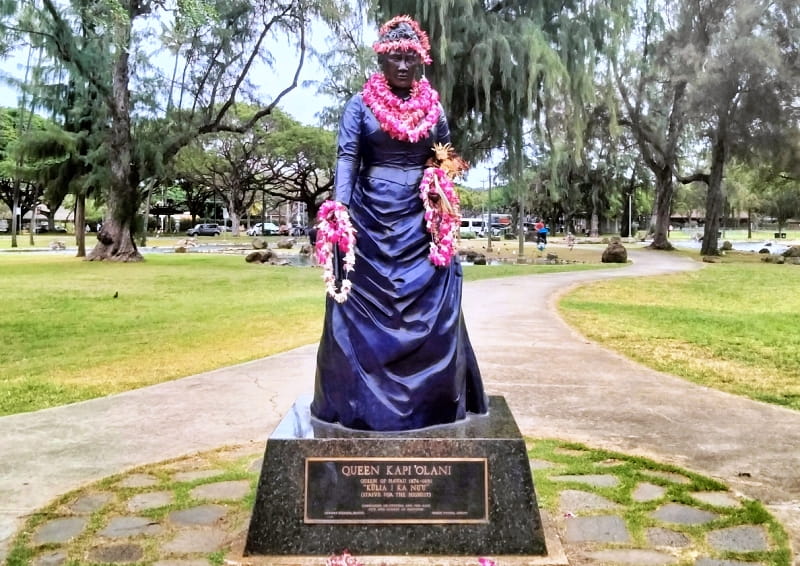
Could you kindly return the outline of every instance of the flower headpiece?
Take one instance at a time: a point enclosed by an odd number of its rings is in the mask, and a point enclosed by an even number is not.
[[[379,31],[379,39],[373,45],[374,51],[380,55],[394,51],[413,51],[417,53],[424,64],[431,64],[432,60],[430,56],[430,44],[427,34],[422,30],[417,22],[407,15],[401,15],[393,18],[381,27]]]

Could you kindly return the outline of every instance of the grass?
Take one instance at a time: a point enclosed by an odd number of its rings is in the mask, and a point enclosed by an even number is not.
[[[800,295],[800,266],[759,263],[756,254],[726,255],[725,262],[711,265],[697,272],[640,279],[620,279],[589,284],[573,291],[561,299],[559,307],[565,320],[591,339],[616,350],[647,366],[682,377],[703,385],[762,401],[800,410]]]
[[[320,269],[246,264],[240,254],[148,254],[146,262],[131,264],[85,262],[66,254],[4,253],[0,257],[0,294],[4,301],[0,325],[0,415],[21,413],[117,393],[271,355],[319,340],[324,306]],[[466,280],[599,267],[599,251],[586,251],[583,261],[594,260],[595,264],[464,266]]]
[[[145,263],[127,264],[84,262],[71,257],[27,254],[2,258],[0,288],[4,301],[0,338],[3,348],[0,363],[0,414],[23,412],[123,391],[269,355],[307,343],[320,334],[324,303],[320,290],[320,270],[246,264],[240,256],[196,254],[186,255],[171,254],[151,255]]]

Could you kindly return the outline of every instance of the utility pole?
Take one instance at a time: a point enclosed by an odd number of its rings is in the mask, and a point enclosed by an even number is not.
[[[487,236],[487,251],[492,251],[492,236],[491,221],[492,217],[491,208],[491,202],[492,180],[493,172],[492,168],[489,168],[489,189],[487,203],[487,220],[486,224]]]

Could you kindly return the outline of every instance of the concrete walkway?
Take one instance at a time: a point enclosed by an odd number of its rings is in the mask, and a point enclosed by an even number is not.
[[[575,284],[607,278],[661,274],[699,268],[701,264],[670,254],[642,251],[631,253],[634,265],[621,269],[554,274],[474,282],[465,286],[464,311],[489,394],[505,395],[524,435],[561,438],[673,463],[720,480],[734,489],[767,505],[789,531],[796,555],[800,547],[800,413],[724,394],[640,366],[583,339],[561,321],[552,308],[555,295]],[[297,397],[313,390],[315,344],[280,355],[107,398],[0,419],[0,561],[25,516],[69,490],[133,467],[225,445],[253,443],[258,450]]]

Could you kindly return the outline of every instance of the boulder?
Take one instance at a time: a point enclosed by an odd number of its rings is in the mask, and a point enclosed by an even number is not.
[[[558,255],[555,253],[547,253],[546,258],[548,261],[552,261],[554,262],[558,260]]]
[[[61,250],[65,250],[66,248],[64,242],[58,241],[59,240],[55,240],[51,242],[50,242],[49,246],[50,250],[56,251]]]
[[[253,239],[252,245],[253,249],[260,250],[267,249],[268,247],[268,243],[265,239],[256,237],[258,238]]]
[[[617,241],[609,243],[607,247],[602,254],[601,261],[604,263],[627,263],[627,251],[623,244]]]
[[[781,254],[785,257],[790,258],[800,258],[800,245],[793,245]]]
[[[472,251],[468,251],[465,256],[465,261],[471,263],[475,265],[486,265],[487,261],[485,255],[479,252]]]
[[[274,258],[274,253],[270,250],[259,250],[251,252],[246,255],[245,260],[248,263],[264,263]]]
[[[706,263],[718,263],[720,260],[720,258],[713,256],[704,255],[701,260]]]
[[[780,255],[775,255],[769,254],[765,255],[761,258],[761,261],[768,263],[780,264],[784,264],[787,259]]]
[[[314,251],[314,247],[310,244],[304,244],[300,247],[299,254],[303,256],[307,256],[312,255]]]
[[[277,248],[282,249],[292,249],[296,241],[294,238],[285,238],[277,242]]]
[[[722,243],[722,245],[721,249],[727,251],[729,251],[733,249],[733,246],[731,242],[726,240]]]

